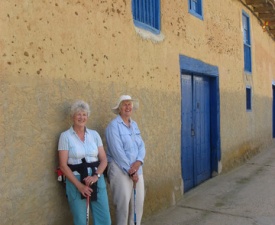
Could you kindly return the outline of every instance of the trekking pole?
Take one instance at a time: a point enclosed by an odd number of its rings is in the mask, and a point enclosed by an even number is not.
[[[90,196],[88,195],[86,199],[86,209],[87,207],[86,216],[86,225],[89,225],[89,210]]]
[[[134,190],[134,225],[136,225],[136,185],[135,181],[133,186]]]

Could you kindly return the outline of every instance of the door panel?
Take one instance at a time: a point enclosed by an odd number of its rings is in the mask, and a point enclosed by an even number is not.
[[[182,147],[181,151],[182,163],[182,171],[184,182],[184,190],[187,191],[210,177],[210,159],[211,161],[210,154],[210,89],[209,78],[191,75],[186,75],[182,74],[182,120],[182,138],[181,143]]]
[[[195,153],[194,162],[195,185],[197,185],[210,177],[210,100],[209,79],[206,77],[200,77],[194,76],[193,90],[194,96],[193,100],[194,110],[194,115],[193,119],[195,126],[194,147],[194,155]]]
[[[182,116],[182,132],[181,130],[182,136],[181,147],[182,155],[181,153],[182,168],[184,168],[182,172],[184,179],[184,190],[192,188],[194,183],[193,168],[193,151],[192,147],[193,145],[191,135],[192,135],[191,131],[192,123],[192,113],[193,115],[192,108],[192,77],[189,75],[182,75],[182,80],[181,78],[182,86],[182,102],[181,106]]]

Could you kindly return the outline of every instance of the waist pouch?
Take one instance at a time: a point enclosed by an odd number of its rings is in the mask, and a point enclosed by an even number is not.
[[[80,175],[80,179],[83,184],[85,184],[84,180],[82,180],[88,176],[88,174],[87,168],[89,167],[92,169],[92,173],[93,175],[96,171],[96,170],[100,163],[99,161],[94,162],[90,163],[87,163],[84,157],[82,160],[81,158],[82,163],[81,164],[71,165],[73,164],[68,164],[69,168],[73,171],[71,172],[77,171]],[[90,200],[92,201],[96,201],[97,199],[97,191],[98,193],[97,186],[97,181],[90,186],[92,188],[93,192],[91,193]],[[83,199],[86,198],[86,197],[81,194],[81,198]]]

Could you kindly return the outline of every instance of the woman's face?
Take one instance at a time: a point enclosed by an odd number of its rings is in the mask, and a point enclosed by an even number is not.
[[[87,122],[88,118],[88,113],[84,111],[80,110],[81,111],[77,111],[73,116],[73,122],[75,126],[85,126]]]
[[[124,101],[121,103],[120,110],[120,115],[123,117],[130,117],[132,113],[133,106],[132,101],[126,101],[128,100]]]

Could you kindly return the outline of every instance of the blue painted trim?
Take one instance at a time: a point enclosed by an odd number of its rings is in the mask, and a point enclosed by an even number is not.
[[[211,133],[211,148],[212,158],[211,156],[212,161],[211,164],[212,170],[218,172],[218,163],[221,159],[221,153],[220,126],[220,103],[219,82],[219,77],[216,77],[210,81],[210,112],[211,128],[212,126]]]
[[[134,20],[134,24],[135,26],[148,31],[154,34],[158,34],[156,35],[160,34],[160,30],[156,29],[155,28],[151,26],[136,20]]]
[[[213,66],[202,61],[193,58],[187,57],[189,56],[180,55],[180,65],[181,71],[189,74],[191,73],[195,73],[199,75],[215,76],[215,77],[219,75],[218,67],[217,66]]]
[[[251,35],[250,17],[243,9],[242,11],[242,23],[243,35],[243,39],[244,63],[244,71],[249,74],[252,74],[252,47],[251,49],[252,44]],[[244,22],[246,22],[247,32],[245,32],[244,31]],[[246,33],[247,40],[245,40],[244,35],[244,33]],[[246,19],[246,21],[244,21],[243,17],[247,18]],[[246,51],[250,50],[249,51],[249,52]]]
[[[200,60],[188,57],[189,56],[181,55],[179,56],[180,70],[181,74],[185,74],[207,76],[210,78],[210,106],[211,114],[210,112],[211,128],[211,168],[211,172],[215,171],[218,172],[218,163],[221,159],[221,151],[220,128],[220,104],[219,81],[219,72],[218,67],[206,63]]]
[[[198,18],[201,20],[203,20],[203,0],[197,0],[200,1],[199,6],[200,4],[200,9],[201,13],[199,13],[192,9],[191,2],[191,0],[188,0],[188,9],[189,13]]]
[[[247,24],[247,28],[248,34],[247,32],[248,36],[248,42],[243,42],[245,43],[250,46],[251,46],[251,32],[250,21],[250,17],[248,13],[246,13],[243,9],[242,12],[242,17],[244,15],[247,19],[246,23],[247,22],[246,26]],[[242,22],[244,22],[243,20]]]
[[[274,81],[272,83],[272,137],[275,138],[275,84],[273,83]]]
[[[201,20],[203,20],[203,16],[198,14],[194,11],[193,10],[189,10],[189,13],[194,16]]]

